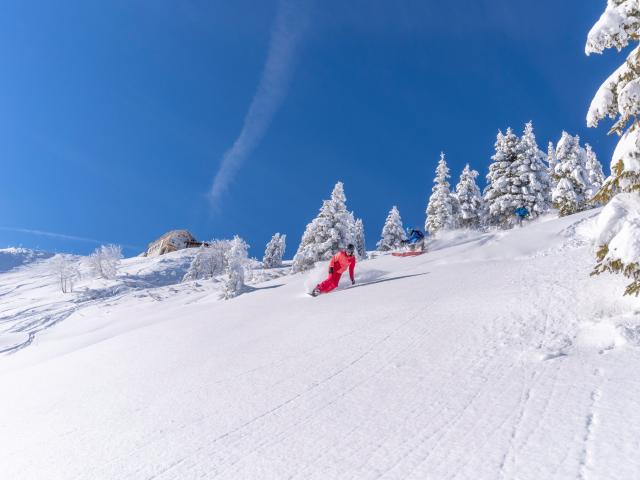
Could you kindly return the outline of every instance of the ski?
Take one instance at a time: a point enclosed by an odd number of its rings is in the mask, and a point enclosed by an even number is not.
[[[394,252],[393,251],[392,256],[401,257],[407,257],[418,256],[423,254],[427,252],[417,251],[419,252]]]

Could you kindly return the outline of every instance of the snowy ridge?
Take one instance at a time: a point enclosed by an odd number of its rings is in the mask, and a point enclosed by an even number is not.
[[[559,219],[544,217],[521,229],[484,233],[444,232],[425,255],[408,259],[381,254],[356,266],[358,284],[315,299],[304,294],[305,284],[312,284],[324,268],[254,284],[251,291],[229,301],[221,301],[216,283],[170,284],[95,300],[53,327],[40,332],[28,347],[0,358],[0,381],[8,387],[0,398],[0,461],[7,479],[188,479],[192,478],[239,479],[557,479],[637,478],[640,474],[637,446],[640,430],[636,406],[640,388],[634,381],[640,356],[640,316],[636,315],[637,299],[620,297],[625,280],[604,275],[590,278],[595,210]],[[163,271],[158,265],[130,259],[129,271]],[[28,274],[0,274],[2,289]],[[23,299],[47,288],[35,284],[22,292]]]
[[[8,248],[0,249],[0,273],[6,272],[24,265],[27,265],[34,262],[51,257],[53,254],[36,250],[21,248],[17,248]]]

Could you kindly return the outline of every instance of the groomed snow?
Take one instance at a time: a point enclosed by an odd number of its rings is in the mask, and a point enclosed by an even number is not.
[[[591,278],[596,210],[560,219],[544,217],[520,230],[486,233],[442,233],[426,255],[410,259],[381,255],[356,266],[358,285],[313,299],[303,293],[312,273],[276,278],[230,301],[219,300],[219,286],[212,282],[139,286],[82,304],[56,325],[39,331],[28,346],[0,358],[0,462],[3,479],[350,479],[631,479],[640,477],[640,381],[640,319],[635,298],[621,297],[626,279],[604,275]],[[11,298],[15,312],[10,319],[2,312],[1,326],[20,323],[20,300],[25,308],[37,297],[42,307],[66,300],[43,271],[45,261],[0,276],[0,298]],[[160,258],[127,260],[126,272],[148,271],[153,279],[181,262]]]

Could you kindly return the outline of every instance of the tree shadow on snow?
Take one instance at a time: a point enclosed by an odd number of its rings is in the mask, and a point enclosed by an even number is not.
[[[276,285],[260,287],[254,287],[245,285],[242,292],[243,294],[247,293],[251,293],[256,291],[273,289],[278,288],[283,286],[285,284],[278,284]]]
[[[393,281],[414,277],[423,276],[428,274],[428,271],[423,273],[413,274],[381,279],[354,285],[343,290],[355,288],[363,287],[371,285],[376,284]]]

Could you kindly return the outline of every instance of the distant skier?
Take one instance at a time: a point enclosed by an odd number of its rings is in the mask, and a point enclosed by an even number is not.
[[[322,293],[328,293],[337,287],[340,281],[342,274],[348,269],[352,285],[355,284],[354,271],[356,262],[356,258],[354,254],[355,248],[353,244],[349,244],[345,250],[339,252],[331,258],[329,265],[328,278],[316,286],[312,292],[311,295],[315,297]]]
[[[401,243],[408,246],[409,250],[414,251],[419,251],[423,252],[425,249],[425,237],[422,231],[418,229],[408,228],[407,231],[408,240],[403,240]]]
[[[525,207],[519,207],[514,212],[516,216],[517,224],[518,226],[522,226],[524,220],[529,217],[529,210]]]

